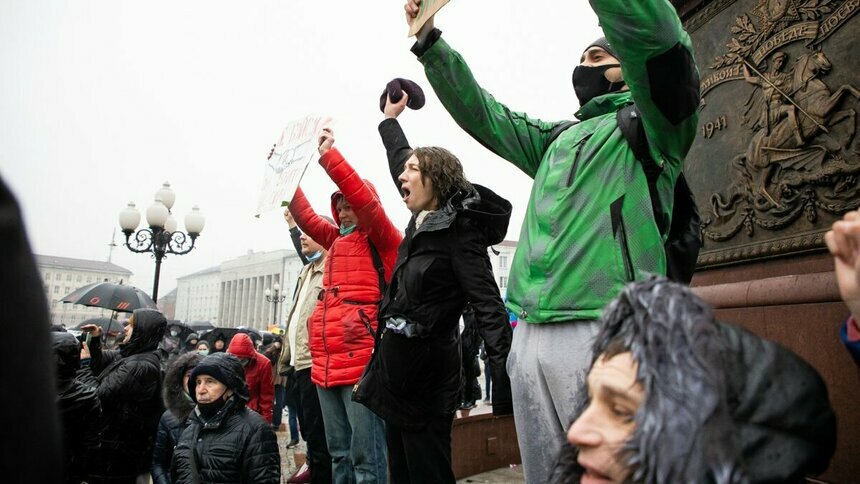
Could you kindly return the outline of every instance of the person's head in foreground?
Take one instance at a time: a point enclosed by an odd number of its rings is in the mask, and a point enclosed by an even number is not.
[[[232,400],[234,406],[243,406],[249,401],[249,393],[245,378],[245,369],[237,357],[228,353],[216,353],[204,357],[193,370],[187,383],[189,394],[197,404],[197,411],[204,419],[209,419],[216,415],[226,404]]]
[[[804,475],[825,471],[835,447],[835,418],[828,399],[826,387],[816,371],[794,353],[735,326],[716,322],[709,306],[686,287],[659,277],[628,285],[604,311],[601,328],[593,347],[593,363],[588,375],[580,411],[570,427],[553,475],[553,482],[634,482],[657,483],[684,482],[712,482],[717,483],[802,481]]]

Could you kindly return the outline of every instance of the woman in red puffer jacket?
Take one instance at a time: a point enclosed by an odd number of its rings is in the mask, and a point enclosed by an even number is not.
[[[387,479],[387,457],[383,422],[363,405],[351,401],[352,389],[361,376],[374,348],[378,306],[383,296],[380,286],[381,279],[390,279],[402,235],[386,215],[373,185],[366,180],[362,180],[337,149],[331,148],[334,140],[331,130],[325,130],[320,139],[320,164],[339,188],[331,197],[331,208],[336,226],[314,212],[299,187],[288,208],[300,229],[328,251],[322,290],[318,303],[308,323],[312,361],[311,380],[317,385],[329,449],[333,459],[333,476],[335,480],[354,473],[371,482],[385,483]],[[374,248],[379,262],[374,262]]]

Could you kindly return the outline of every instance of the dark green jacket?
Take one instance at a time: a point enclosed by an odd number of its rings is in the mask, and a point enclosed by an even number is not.
[[[607,38],[622,64],[622,72],[630,91],[605,95],[591,100],[575,114],[580,122],[551,141],[551,132],[561,122],[546,122],[508,109],[479,86],[462,57],[433,31],[425,43],[413,47],[435,92],[455,121],[479,142],[535,179],[512,266],[508,294],[508,307],[529,323],[598,319],[602,308],[631,280],[643,278],[646,273],[666,274],[664,238],[656,228],[645,174],[617,126],[615,111],[632,102],[638,106],[654,160],[664,168],[657,185],[667,221],[671,215],[674,185],[696,132],[699,81],[690,41],[674,9],[667,0],[591,0]]]

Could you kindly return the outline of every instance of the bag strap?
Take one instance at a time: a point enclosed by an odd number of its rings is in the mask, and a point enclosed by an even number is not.
[[[578,124],[578,121],[567,120],[559,123],[552,128],[551,132],[546,144],[547,147],[553,143],[563,132],[574,125]]]
[[[380,255],[377,249],[373,243],[368,238],[368,242],[374,267],[378,275],[378,279],[379,287],[381,295],[385,296],[384,295],[386,288],[384,266]]]
[[[658,195],[657,182],[663,169],[658,165],[651,155],[648,142],[641,119],[641,115],[635,104],[629,104],[616,112],[616,118],[619,129],[642,167],[647,181],[654,216],[659,232],[664,235],[668,234],[669,226],[668,221],[662,210],[662,204]]]

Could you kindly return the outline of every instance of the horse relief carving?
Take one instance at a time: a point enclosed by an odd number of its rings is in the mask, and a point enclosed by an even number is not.
[[[716,242],[728,241],[743,232],[751,238],[757,229],[776,230],[787,227],[803,216],[814,224],[821,210],[835,215],[856,208],[860,202],[858,180],[860,173],[860,151],[856,134],[856,122],[860,91],[854,83],[835,84],[827,79],[834,67],[823,47],[823,41],[848,21],[860,7],[858,0],[760,0],[753,12],[757,22],[745,14],[736,18],[727,54],[716,57],[711,67],[715,71],[702,79],[702,94],[707,103],[707,92],[728,81],[744,82],[753,88],[738,112],[742,114],[740,128],[748,140],[745,149],[731,157],[728,183],[723,190],[711,194],[708,207],[703,207],[703,239]],[[804,41],[801,49],[794,48],[794,56],[788,52],[788,45]]]

